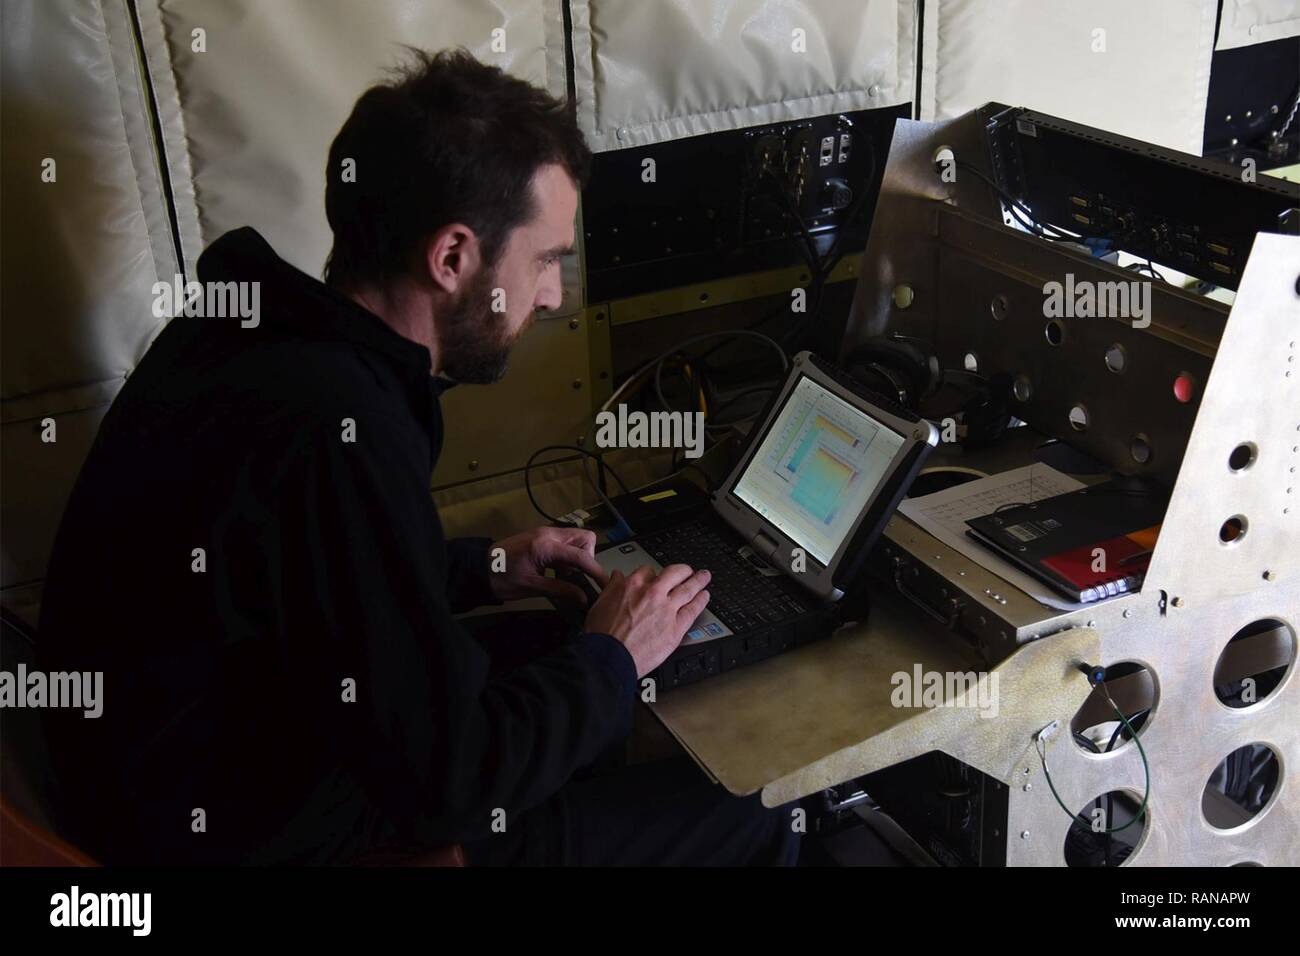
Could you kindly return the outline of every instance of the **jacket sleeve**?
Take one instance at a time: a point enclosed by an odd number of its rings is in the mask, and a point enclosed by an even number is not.
[[[357,442],[343,443],[328,429],[310,441],[295,461],[292,491],[281,504],[282,602],[287,665],[292,667],[303,703],[338,769],[353,778],[406,842],[431,847],[487,835],[502,810],[506,820],[549,797],[576,771],[630,731],[637,682],[634,661],[623,646],[607,634],[585,634],[507,674],[488,680],[489,657],[451,615],[445,592],[444,544],[418,456],[393,455],[393,449],[412,445],[401,423],[357,415]]]
[[[458,614],[486,605],[498,605],[502,603],[494,594],[490,585],[490,550],[493,542],[487,537],[450,538],[446,543],[447,571],[446,591],[451,611]]]

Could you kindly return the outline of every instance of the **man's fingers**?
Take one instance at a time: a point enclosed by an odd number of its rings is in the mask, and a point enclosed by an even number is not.
[[[678,610],[676,620],[679,631],[683,633],[707,606],[710,596],[708,590],[700,590],[693,599]]]
[[[593,553],[571,545],[561,545],[552,557],[550,563],[553,567],[562,568],[570,568],[587,573],[603,587],[608,581],[608,575],[596,560]]]
[[[589,554],[594,555],[597,538],[596,534],[590,530],[577,528],[564,528],[558,529],[560,540],[566,544],[583,550]]]
[[[648,565],[639,566],[628,576],[631,581],[638,584],[643,584],[655,578],[655,573],[652,567]]]
[[[700,570],[695,572],[689,577],[670,591],[669,596],[675,601],[683,605],[694,599],[702,589],[706,587],[711,579],[711,573],[707,570]]]
[[[694,572],[692,568],[684,564],[673,564],[664,568],[656,580],[656,586],[662,589],[665,593],[670,592],[679,585],[691,577]]]

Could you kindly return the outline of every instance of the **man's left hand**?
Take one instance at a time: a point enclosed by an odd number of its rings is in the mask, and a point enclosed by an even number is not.
[[[586,573],[603,588],[608,582],[608,576],[595,559],[596,534],[588,530],[575,528],[541,527],[497,541],[493,547],[504,549],[504,570],[490,574],[490,582],[494,594],[503,601],[540,596],[586,605],[586,594],[575,584],[544,575],[549,567],[558,573],[573,572]]]

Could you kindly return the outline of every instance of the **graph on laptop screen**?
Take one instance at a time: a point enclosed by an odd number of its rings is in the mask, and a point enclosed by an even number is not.
[[[796,384],[735,487],[734,494],[823,565],[828,565],[886,472],[905,438],[805,376]]]

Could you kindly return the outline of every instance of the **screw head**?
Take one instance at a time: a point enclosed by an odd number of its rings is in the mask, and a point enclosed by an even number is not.
[[[1030,831],[1025,830],[1020,833],[1021,839],[1027,840],[1030,836]]]
[[[1025,783],[1023,788],[1025,792],[1030,792],[1032,789],[1032,783]]]
[[[1278,576],[1276,571],[1270,570],[1266,570],[1263,575],[1264,579],[1267,581],[1272,582],[1276,580]]]
[[[1171,601],[1172,606],[1176,608],[1180,608],[1184,605],[1184,601],[1180,596],[1174,596]]]

